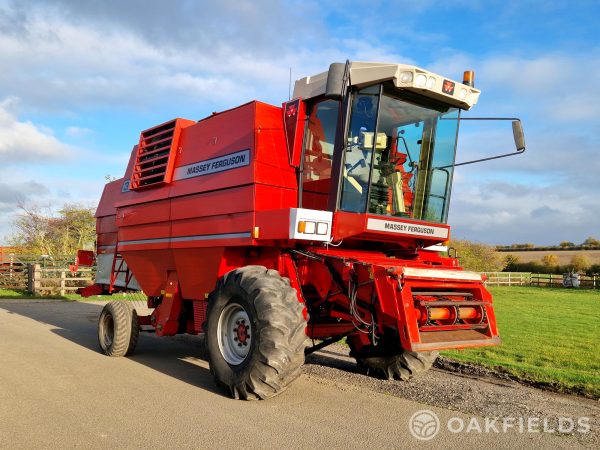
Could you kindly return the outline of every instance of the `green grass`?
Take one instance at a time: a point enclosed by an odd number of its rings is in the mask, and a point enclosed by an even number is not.
[[[55,295],[35,296],[30,293],[26,291],[21,290],[5,289],[0,288],[0,298],[21,299],[56,299],[75,300],[79,300],[83,299],[80,295],[76,294],[66,294],[63,296],[59,295]]]
[[[30,293],[22,290],[4,289],[0,288],[0,298],[19,299],[59,299],[75,301],[98,300],[102,300],[106,301],[115,300],[145,301],[146,297],[140,293],[116,293],[111,296],[94,296],[87,298],[81,296],[77,294],[53,295],[34,296]]]
[[[579,290],[555,288],[519,287],[491,287],[497,321],[502,342],[501,346],[447,351],[441,353],[455,360],[478,364],[506,372],[528,381],[547,385],[559,391],[574,392],[600,399],[600,290]]]

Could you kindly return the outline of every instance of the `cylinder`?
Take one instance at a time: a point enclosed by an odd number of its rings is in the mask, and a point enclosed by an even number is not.
[[[478,308],[474,307],[462,307],[460,308],[459,309],[459,318],[462,319],[472,319],[477,317],[478,313]]]
[[[435,308],[429,308],[429,316],[430,320],[446,320],[450,318],[451,318],[451,310],[448,308],[442,307],[439,307]]]

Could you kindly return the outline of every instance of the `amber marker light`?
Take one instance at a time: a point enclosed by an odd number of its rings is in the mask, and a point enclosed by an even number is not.
[[[472,87],[474,87],[474,71],[470,70],[466,70],[468,71],[464,71],[463,78],[463,84]]]

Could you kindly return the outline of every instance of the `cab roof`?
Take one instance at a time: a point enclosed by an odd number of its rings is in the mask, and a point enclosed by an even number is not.
[[[408,90],[466,110],[476,104],[481,91],[475,88],[412,65],[371,62],[350,62],[350,86],[362,87],[386,81],[392,81],[397,88]],[[326,87],[329,71],[312,76],[305,77],[296,81],[293,98],[309,99],[325,94]]]

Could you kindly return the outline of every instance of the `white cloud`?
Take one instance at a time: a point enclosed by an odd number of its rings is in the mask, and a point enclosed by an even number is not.
[[[331,62],[349,59],[422,63],[433,47],[441,58],[426,68],[459,80],[463,70],[474,69],[483,94],[471,115],[523,116],[528,149],[524,155],[458,169],[450,214],[457,234],[490,242],[545,241],[567,232],[586,237],[599,228],[596,174],[600,172],[600,161],[597,157],[600,107],[600,62],[597,46],[574,54],[557,50],[525,54],[516,50],[512,53],[477,55],[457,52],[448,47],[452,40],[449,32],[435,33],[425,19],[435,2],[395,2],[383,9],[404,12],[400,20],[382,20],[381,7],[365,8],[337,0],[336,20],[328,16],[333,12],[315,1],[297,2],[291,7],[274,0],[244,3],[215,0],[179,3],[132,0],[111,8],[104,3],[63,0],[9,3],[0,2],[0,59],[7,62],[0,73],[0,98],[14,96],[23,98],[22,109],[40,115],[59,112],[77,116],[115,109],[153,114],[166,108],[198,111],[198,115],[234,106],[255,98],[277,104],[287,98],[289,66],[295,79],[325,70]],[[28,149],[29,161],[46,160],[74,150],[61,143],[49,129],[25,120],[4,102],[0,107],[0,157],[15,162],[15,151],[1,147]],[[510,128],[483,127],[479,130],[462,128],[459,161],[512,149]],[[129,153],[77,151],[80,157],[112,170],[115,161]],[[80,126],[63,127],[68,138],[89,138],[91,131]],[[48,180],[53,197],[63,188],[69,193],[69,180]],[[461,2],[462,7],[485,8],[482,2]],[[98,182],[91,182],[88,196],[97,195]],[[514,1],[505,21],[520,10]],[[84,168],[73,165],[73,179]],[[97,167],[87,167],[86,173],[92,176]],[[572,241],[578,237],[561,236]]]
[[[87,137],[94,134],[94,130],[93,130],[89,128],[73,126],[70,126],[66,128],[65,133],[67,136],[75,139],[79,139]]]
[[[460,179],[455,186],[455,195],[452,200],[450,219],[454,235],[480,241],[502,244],[532,242],[538,244],[556,244],[565,239],[580,243],[589,235],[600,235],[600,226],[595,211],[600,210],[600,199],[594,193],[580,188],[576,185],[569,187],[562,184],[554,184],[543,187],[537,187],[527,184],[493,182],[474,184],[465,179]]]
[[[0,101],[0,157],[3,164],[11,164],[27,162],[34,162],[43,163],[49,161],[58,161],[67,159],[73,155],[74,149],[64,144],[57,139],[48,128],[36,125],[29,121],[19,121],[15,113],[15,107],[18,100],[13,97]]]

